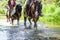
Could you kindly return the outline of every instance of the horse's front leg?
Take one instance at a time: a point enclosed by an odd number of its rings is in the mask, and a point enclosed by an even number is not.
[[[26,29],[26,25],[27,15],[27,11],[24,10],[24,25]]]
[[[31,21],[31,17],[28,18],[28,19],[30,23],[29,27],[30,29],[32,24]]]
[[[38,29],[37,28],[37,24],[36,23],[38,22],[34,22],[34,28]]]
[[[38,29],[37,28],[37,19],[34,18],[33,20],[34,22],[34,28]]]

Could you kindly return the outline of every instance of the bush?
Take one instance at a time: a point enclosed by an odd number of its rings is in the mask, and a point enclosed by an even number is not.
[[[42,18],[40,18],[41,21],[50,22],[56,24],[54,23],[59,24],[60,20],[60,7],[57,7],[53,4],[49,4],[47,5],[43,5],[43,7],[42,11],[44,15]]]

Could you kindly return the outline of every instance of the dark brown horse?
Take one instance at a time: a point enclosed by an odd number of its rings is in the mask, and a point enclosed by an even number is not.
[[[34,28],[38,29],[37,28],[37,22],[39,18],[39,16],[42,16],[41,13],[42,6],[41,2],[35,1],[37,2],[32,3],[31,7],[30,5],[27,5],[25,9],[24,10],[24,24],[26,28],[26,22],[27,16],[31,26],[31,23],[32,25],[31,20],[32,18],[34,22]]]
[[[10,21],[10,24],[11,22],[13,26],[13,21],[17,19],[17,23],[19,26],[19,19],[21,15],[22,7],[20,5],[16,5],[16,9],[15,7],[16,13],[15,11],[14,15],[10,16],[9,17],[8,12],[6,13],[7,21]],[[10,20],[10,19],[11,19],[12,20]]]

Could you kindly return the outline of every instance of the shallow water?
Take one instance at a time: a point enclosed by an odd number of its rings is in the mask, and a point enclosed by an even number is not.
[[[50,40],[52,38],[52,40],[54,39],[54,40],[57,39],[57,40],[60,40],[54,36],[53,36],[56,33],[58,34],[59,32],[56,32],[56,31],[52,32],[53,31],[47,28],[46,29],[34,30],[34,29],[25,29],[24,26],[15,26],[15,27],[2,27],[2,26],[0,27],[0,40],[46,40],[47,39],[47,40]],[[53,37],[52,36],[53,36]],[[49,39],[50,38],[50,39]]]
[[[60,28],[46,28],[46,27],[41,24],[43,23],[39,23],[37,24],[41,26],[38,26],[38,29],[36,31],[33,27],[33,23],[32,25],[32,29],[26,28],[28,29],[25,29],[25,28],[22,21],[21,21],[19,26],[14,26],[16,25],[13,26],[9,25],[8,27],[8,22],[6,26],[6,23],[2,25],[1,23],[0,28],[0,40],[60,40],[59,36],[60,38]],[[28,28],[29,23],[27,21],[27,26]],[[5,21],[4,20],[4,22],[5,22]],[[2,21],[2,23],[3,23],[3,22]]]

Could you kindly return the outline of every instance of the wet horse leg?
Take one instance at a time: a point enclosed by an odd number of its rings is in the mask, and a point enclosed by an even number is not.
[[[28,18],[28,19],[30,23],[29,27],[30,29],[32,24],[31,21],[31,17]]]
[[[24,25],[26,29],[26,17],[24,17]]]
[[[37,16],[34,20],[34,29],[35,27],[37,31],[37,22],[39,18],[39,14],[38,17]]]
[[[17,20],[17,25],[19,25],[19,17]]]
[[[28,12],[24,11],[24,25],[26,29],[26,23],[27,13]]]
[[[38,29],[37,28],[37,26],[36,22],[37,24],[37,19],[34,18],[33,20],[34,22],[34,28]]]
[[[38,22],[34,22],[34,28],[38,29],[37,28],[37,24],[36,23]]]
[[[15,19],[11,19],[11,22],[13,26],[13,20]]]
[[[8,23],[9,19],[7,16],[7,21]]]

